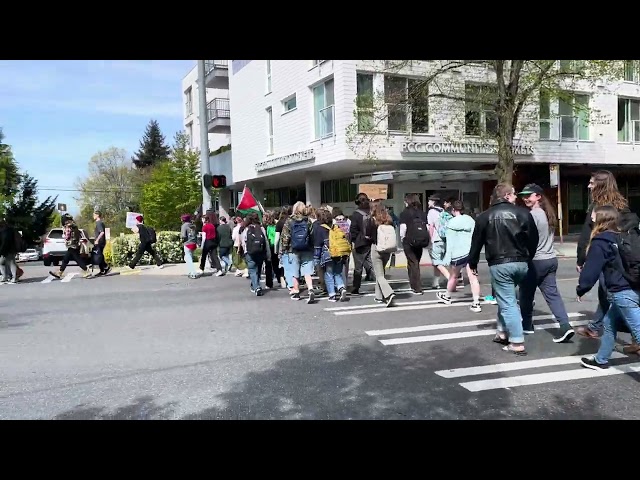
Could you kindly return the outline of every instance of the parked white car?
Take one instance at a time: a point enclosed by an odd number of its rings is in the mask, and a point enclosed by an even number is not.
[[[31,261],[35,261],[39,260],[39,255],[36,249],[28,249],[24,252],[20,252],[18,255],[18,261],[25,262]]]

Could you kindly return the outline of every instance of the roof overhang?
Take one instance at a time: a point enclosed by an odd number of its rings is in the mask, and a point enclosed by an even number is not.
[[[400,182],[437,182],[460,181],[464,180],[471,181],[479,181],[496,180],[497,178],[493,170],[396,170],[398,171],[377,172],[372,174],[356,175],[351,180],[351,184],[391,183]]]

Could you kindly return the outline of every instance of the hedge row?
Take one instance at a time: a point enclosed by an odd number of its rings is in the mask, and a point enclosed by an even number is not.
[[[140,243],[138,234],[127,234],[129,235],[119,236],[110,240],[105,248],[105,260],[110,264],[114,266],[124,266],[130,263],[134,256]],[[183,244],[180,238],[180,232],[172,231],[162,231],[157,233],[157,243],[153,246],[161,257],[164,263],[184,263],[184,255]],[[148,253],[145,253],[138,265],[147,265],[156,263]],[[194,261],[198,261],[202,252],[198,248],[194,253]]]

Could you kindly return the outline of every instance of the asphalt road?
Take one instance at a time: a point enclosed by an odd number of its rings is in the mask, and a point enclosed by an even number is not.
[[[439,306],[432,291],[422,296],[399,295],[395,309],[376,306],[371,295],[340,304],[292,302],[284,290],[268,291],[264,298],[250,295],[248,279],[231,277],[206,277],[196,280],[173,276],[117,275],[87,280],[75,276],[68,282],[41,283],[48,269],[34,263],[25,265],[25,281],[18,285],[0,285],[0,419],[531,419],[640,419],[640,404],[637,400],[639,374],[610,369],[611,375],[586,370],[576,363],[580,355],[594,353],[599,342],[575,337],[571,344],[553,344],[550,329],[541,329],[527,338],[528,356],[521,358],[501,351],[491,340],[497,306],[485,305],[481,314],[471,313],[466,305]],[[576,303],[574,259],[561,260],[560,285],[572,321],[583,322],[595,311],[595,291],[582,303]],[[406,270],[392,270],[393,288],[406,291]],[[632,364],[640,372],[640,356],[616,359],[615,364]],[[536,316],[550,314],[543,298],[536,296]],[[487,283],[487,269],[482,266],[480,279]],[[430,285],[429,269],[425,268],[424,283]],[[538,325],[549,325],[550,319],[539,319]],[[459,295],[463,298],[470,293],[467,286]]]

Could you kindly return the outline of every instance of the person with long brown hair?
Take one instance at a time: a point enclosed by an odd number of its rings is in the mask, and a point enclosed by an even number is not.
[[[603,319],[604,331],[599,349],[595,356],[582,358],[581,362],[584,367],[596,370],[604,370],[608,368],[608,361],[615,348],[618,328],[621,323],[625,323],[634,338],[640,338],[640,292],[634,290],[625,274],[624,262],[620,254],[619,218],[620,214],[615,206],[606,205],[594,208],[591,215],[594,224],[586,250],[587,254],[576,289],[578,301],[599,281],[600,276],[604,276],[604,281],[610,305]]]
[[[592,201],[589,207],[577,247],[577,269],[580,273],[585,263],[587,245],[589,244],[593,227],[592,213],[595,208],[602,206],[613,206],[618,212],[618,227],[625,231],[639,224],[640,218],[629,210],[628,202],[619,191],[615,177],[612,172],[605,170],[600,170],[593,173],[588,184]],[[598,295],[598,306],[593,319],[586,327],[578,327],[575,333],[588,338],[599,338],[603,331],[603,318],[609,307],[609,303],[603,277],[599,280]],[[635,342],[628,349],[631,353],[640,351],[640,346]]]
[[[532,260],[529,264],[527,275],[520,287],[519,296],[520,306],[523,322],[523,330],[525,334],[534,334],[533,313],[533,305],[536,288],[539,288],[552,313],[560,325],[560,330],[552,340],[557,343],[568,341],[573,337],[575,332],[570,323],[566,309],[558,289],[556,275],[558,267],[558,261],[554,246],[554,236],[558,221],[555,208],[544,194],[544,190],[538,184],[527,184],[519,194],[524,203],[530,210],[538,231],[538,243],[536,252]]]
[[[371,238],[372,243],[371,250],[371,258],[375,275],[375,295],[374,300],[378,303],[386,303],[387,307],[392,306],[395,296],[394,291],[385,277],[385,266],[388,264],[391,254],[383,245],[383,237],[387,242],[390,238],[389,231],[393,237],[392,242],[395,244],[395,230],[393,226],[393,220],[386,208],[382,203],[378,203],[373,209],[370,219],[365,222],[365,230],[367,237]]]

